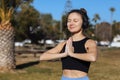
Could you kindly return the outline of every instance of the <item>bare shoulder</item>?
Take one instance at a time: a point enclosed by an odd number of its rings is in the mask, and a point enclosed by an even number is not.
[[[86,41],[88,42],[85,43],[85,47],[88,53],[91,53],[96,55],[97,53],[97,45],[95,40],[90,39]]]
[[[85,46],[97,46],[96,43],[96,41],[92,39],[88,39],[86,43],[85,42]]]

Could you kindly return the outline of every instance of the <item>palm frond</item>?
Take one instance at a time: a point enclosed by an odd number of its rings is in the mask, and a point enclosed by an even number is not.
[[[10,22],[10,20],[12,16],[14,10],[10,4],[8,4],[9,2],[9,0],[1,0],[0,4],[1,2],[0,7],[0,15],[1,23],[8,22]]]

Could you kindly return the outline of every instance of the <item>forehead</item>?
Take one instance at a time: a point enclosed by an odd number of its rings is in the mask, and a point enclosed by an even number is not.
[[[77,19],[81,18],[81,14],[76,12],[73,12],[68,15],[68,19],[73,18],[79,18]]]

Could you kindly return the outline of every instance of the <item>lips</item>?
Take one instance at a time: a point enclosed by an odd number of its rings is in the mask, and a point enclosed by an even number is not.
[[[71,26],[68,28],[72,29],[75,27]]]

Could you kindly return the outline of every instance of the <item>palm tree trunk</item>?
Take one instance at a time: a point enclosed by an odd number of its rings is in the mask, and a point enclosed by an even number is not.
[[[15,63],[14,48],[14,30],[12,26],[11,27],[11,23],[3,24],[1,22],[0,27],[0,72],[4,72],[12,70],[15,68]]]

